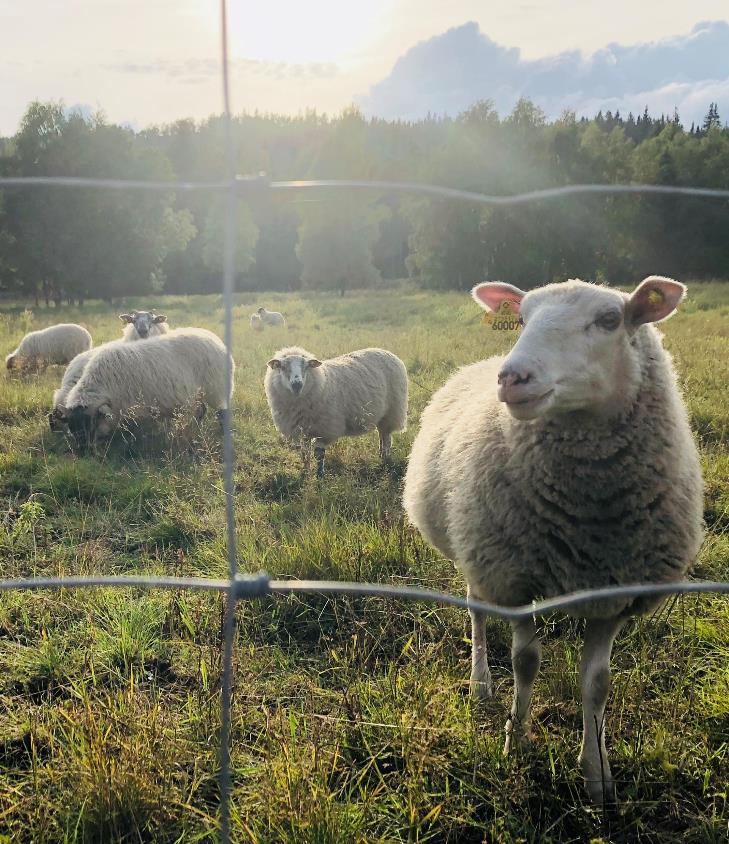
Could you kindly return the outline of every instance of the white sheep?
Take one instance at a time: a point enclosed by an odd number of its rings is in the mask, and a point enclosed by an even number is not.
[[[66,368],[59,388],[54,391],[51,411],[48,417],[51,431],[61,431],[65,427],[62,421],[64,415],[65,401],[68,394],[81,377],[85,367],[92,356],[107,344],[90,349],[75,356]]]
[[[325,448],[341,437],[360,435],[378,428],[380,441],[380,456],[384,459],[389,456],[393,432],[405,431],[407,414],[408,388],[407,372],[402,361],[389,351],[377,348],[363,349],[321,362],[302,348],[290,347],[279,350],[269,362],[265,378],[265,390],[275,426],[284,437],[299,443],[307,461],[310,441],[314,446],[318,476],[323,477]]]
[[[460,566],[473,598],[511,606],[588,588],[679,580],[693,562],[702,538],[702,483],[697,453],[671,361],[653,324],[670,316],[685,293],[684,286],[670,279],[649,276],[630,294],[574,280],[525,292],[501,283],[477,285],[472,295],[484,309],[496,312],[505,301],[520,313],[524,327],[516,344],[506,358],[493,358],[462,368],[436,393],[423,414],[406,475],[403,500],[409,518],[431,544]],[[591,799],[598,803],[615,797],[605,745],[604,716],[610,681],[610,655],[614,639],[628,617],[654,609],[661,599],[613,598],[583,603],[567,612],[587,619],[581,668],[584,726],[580,763]],[[515,684],[513,703],[506,727],[505,752],[526,733],[530,701],[540,662],[540,643],[532,617],[513,623],[512,660]],[[483,618],[472,611],[472,687],[477,696],[491,695]]]
[[[257,312],[250,315],[250,325],[252,330],[257,331],[264,331],[264,325],[260,316]]]
[[[60,387],[53,393],[52,409],[49,415],[50,430],[55,431],[63,430],[64,426],[61,421],[63,414],[61,410],[65,403],[66,396],[78,381],[90,357],[107,344],[103,344],[77,355],[70,362],[64,373]],[[144,311],[133,311],[132,314],[123,314],[119,316],[121,320],[128,323],[123,331],[122,342],[134,342],[165,334],[169,332],[166,316]]]
[[[86,363],[80,378],[67,394],[64,407],[59,408],[61,422],[67,424],[80,445],[111,434],[120,422],[171,417],[178,410],[193,403],[203,412],[206,405],[221,413],[230,406],[230,394],[225,389],[227,361],[234,365],[221,340],[212,332],[196,328],[182,328],[141,343],[114,341],[99,348]]]
[[[120,314],[119,319],[126,324],[123,333],[123,339],[127,341],[136,341],[165,334],[170,330],[167,321],[167,316],[150,311],[139,311],[135,310],[128,314]]]
[[[75,324],[59,324],[43,329],[30,332],[24,336],[17,348],[5,358],[7,370],[39,368],[52,364],[66,364],[78,354],[92,348],[92,338],[89,332],[82,326]]]
[[[268,311],[265,307],[259,307],[257,312],[263,325],[273,326],[278,325],[285,325],[285,317],[279,312]]]

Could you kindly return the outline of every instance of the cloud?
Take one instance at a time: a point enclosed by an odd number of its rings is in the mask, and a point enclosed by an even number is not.
[[[160,60],[144,63],[124,62],[106,65],[105,69],[121,74],[142,75],[151,75],[173,79],[188,84],[195,84],[220,76],[220,60],[216,57],[178,61]],[[301,80],[331,78],[339,73],[338,67],[331,63],[292,63],[245,59],[231,61],[233,73],[276,80],[296,79]]]
[[[688,34],[637,45],[610,44],[589,56],[574,50],[534,60],[522,59],[519,49],[500,46],[479,31],[478,23],[470,22],[414,46],[398,60],[388,76],[358,100],[366,113],[388,118],[415,119],[428,113],[456,115],[479,99],[491,98],[501,113],[508,113],[521,95],[533,99],[553,118],[566,108],[590,116],[600,109],[641,112],[647,104],[652,113],[670,112],[677,106],[684,122],[701,121],[711,101],[718,101],[720,114],[729,111],[729,22],[711,21],[697,24]]]

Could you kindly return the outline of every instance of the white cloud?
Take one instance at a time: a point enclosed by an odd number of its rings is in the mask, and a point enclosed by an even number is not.
[[[523,59],[518,49],[502,47],[481,33],[476,22],[470,22],[413,47],[398,60],[389,76],[375,85],[359,100],[367,112],[385,117],[418,118],[428,112],[455,115],[479,99],[492,98],[499,112],[509,112],[520,96],[529,96],[555,118],[565,107],[590,116],[601,109],[641,112],[646,105],[652,113],[671,112],[677,107],[684,121],[700,121],[712,100],[719,103],[720,115],[729,105],[729,22],[700,22],[688,34],[637,45],[610,44],[589,56],[573,50],[537,59]]]

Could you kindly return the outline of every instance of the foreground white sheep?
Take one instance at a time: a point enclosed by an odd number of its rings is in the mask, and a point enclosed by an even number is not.
[[[250,324],[251,328],[255,331],[263,331],[264,327],[261,317],[258,313],[253,313],[250,317]]]
[[[381,458],[386,458],[390,452],[393,432],[404,431],[406,426],[408,391],[407,373],[403,362],[391,352],[376,348],[364,349],[321,362],[301,347],[281,348],[269,362],[265,378],[265,390],[275,426],[287,438],[300,443],[306,457],[312,440],[317,462],[317,476],[323,476],[325,448],[341,437],[360,435],[375,429],[379,430]]]
[[[505,301],[514,303],[524,322],[523,334],[506,358],[492,358],[461,369],[437,392],[424,412],[405,479],[404,504],[410,519],[434,546],[461,567],[472,597],[505,605],[529,604],[532,600],[588,588],[680,579],[695,558],[702,536],[702,483],[696,450],[670,358],[653,323],[669,317],[685,293],[684,286],[667,278],[649,277],[631,295],[578,281],[550,285],[527,293],[500,283],[478,285],[472,295],[484,309],[494,311]],[[568,611],[587,620],[581,670],[584,731],[580,762],[589,793],[595,803],[615,797],[605,746],[603,722],[609,687],[609,663],[613,640],[629,616],[653,609],[661,600],[619,598],[586,603]],[[540,662],[540,643],[532,618],[513,624],[514,699],[506,730],[505,752],[525,733],[532,691]],[[472,684],[477,695],[491,693],[483,619],[472,612]]]
[[[47,365],[68,363],[78,354],[92,347],[92,339],[90,333],[78,324],[59,324],[43,329],[30,332],[24,336],[17,348],[6,357],[6,368],[11,369],[40,368]]]
[[[268,311],[263,307],[259,307],[257,312],[263,325],[267,325],[271,326],[278,325],[285,325],[285,320],[283,315],[279,312]]]
[[[128,341],[136,341],[166,334],[170,330],[167,321],[167,316],[150,311],[139,311],[135,310],[128,314],[120,314],[119,319],[126,324],[123,333],[123,340]]]
[[[225,388],[227,352],[221,340],[211,332],[202,329],[185,328],[171,331],[163,336],[138,343],[115,341],[99,348],[88,360],[78,381],[67,394],[60,416],[80,443],[110,435],[120,422],[132,419],[139,421],[151,418],[168,418],[181,408],[196,403],[211,407],[221,412],[229,407],[230,397]]]

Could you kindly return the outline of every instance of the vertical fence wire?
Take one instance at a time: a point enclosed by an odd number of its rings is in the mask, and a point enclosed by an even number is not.
[[[233,375],[232,353],[233,349],[232,328],[233,297],[236,243],[235,239],[237,200],[235,182],[235,161],[230,100],[228,43],[228,21],[226,0],[220,0],[221,66],[224,110],[223,119],[226,176],[229,183],[226,193],[223,270],[224,340],[228,354],[226,362],[226,396],[230,398],[223,414],[224,481],[229,573],[229,587],[225,604],[223,631],[223,646],[220,713],[220,769],[219,778],[220,800],[220,836],[223,844],[230,843],[231,760],[230,752],[233,678],[233,652],[236,622],[237,595],[236,591],[237,559],[233,472],[234,458],[232,435],[232,415],[231,411]]]

